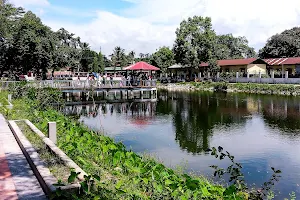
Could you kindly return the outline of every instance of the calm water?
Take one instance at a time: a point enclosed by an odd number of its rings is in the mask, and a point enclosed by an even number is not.
[[[242,163],[244,172],[246,172],[246,181],[250,184],[254,183],[259,185],[268,180],[272,173],[271,166],[282,171],[282,177],[275,187],[282,192],[277,198],[289,197],[289,192],[293,191],[300,197],[300,98],[238,94],[208,93],[189,93],[160,91],[158,102],[136,103],[102,104],[95,106],[71,106],[67,107],[68,112],[81,113],[80,120],[93,129],[103,131],[108,135],[123,143],[137,153],[146,152],[156,154],[167,166],[186,165],[186,170],[211,176],[213,171],[208,166],[217,165],[221,167],[226,167],[230,164],[227,160],[219,161],[210,155],[203,153],[207,148],[221,146],[235,156],[237,162]]]

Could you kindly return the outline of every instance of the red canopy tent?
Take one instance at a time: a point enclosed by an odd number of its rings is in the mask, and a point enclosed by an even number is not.
[[[139,70],[152,71],[156,71],[160,70],[160,69],[145,62],[141,61],[142,62],[138,62],[123,69],[128,70]]]

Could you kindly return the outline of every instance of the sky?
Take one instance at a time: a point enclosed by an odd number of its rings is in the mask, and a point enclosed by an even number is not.
[[[50,27],[55,31],[62,27],[75,34],[81,37],[82,41],[88,42],[93,50],[97,51],[101,50],[104,54],[109,55],[115,46],[120,46],[128,52],[134,50],[138,56],[139,53],[152,53],[160,47],[165,46],[172,47],[175,39],[175,31],[179,26],[181,21],[195,15],[205,16],[211,17],[214,30],[219,34],[226,34],[231,33],[235,36],[246,36],[251,46],[258,50],[263,47],[269,37],[275,34],[291,28],[300,25],[300,0],[198,0],[88,0],[84,1],[80,0],[11,0],[9,1],[17,6],[22,6],[27,10],[31,10],[41,18],[44,24]]]

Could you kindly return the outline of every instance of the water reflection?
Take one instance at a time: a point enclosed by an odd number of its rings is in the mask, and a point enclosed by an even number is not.
[[[175,130],[175,139],[181,148],[195,154],[200,153],[210,147],[210,138],[213,134],[213,130],[217,127],[224,129],[234,126],[245,126],[246,120],[257,114],[261,114],[267,124],[272,128],[276,127],[280,129],[280,133],[292,139],[300,136],[299,130],[300,128],[300,103],[298,98],[293,98],[253,95],[239,94],[213,93],[205,93],[189,92],[191,93],[161,91],[159,94],[159,102],[143,102],[119,103],[109,104],[71,105],[64,107],[62,111],[68,115],[77,115],[95,118],[100,114],[104,115],[108,114],[112,115],[114,114],[121,115],[135,124],[147,125],[152,123],[158,116],[170,115],[172,118],[172,123]]]
[[[160,99],[162,99],[158,104],[158,108],[161,108],[165,112],[167,109],[173,116],[173,125],[175,128],[175,132],[176,136],[175,139],[179,144],[181,148],[193,153],[199,153],[209,148],[209,139],[212,135],[212,131],[215,126],[229,126],[234,123],[236,124],[245,123],[245,118],[242,117],[249,114],[246,108],[248,106],[243,102],[230,102],[223,99],[227,96],[224,94],[214,94],[212,95],[208,93],[170,93],[165,91],[161,93]],[[161,110],[157,109],[158,113]],[[165,109],[163,105],[167,106]],[[170,97],[167,100],[166,97]]]
[[[72,105],[64,108],[65,114],[80,115],[85,124],[96,130],[104,130],[108,135],[125,144],[128,148],[132,148],[136,152],[146,152],[155,153],[169,166],[180,164],[183,159],[188,162],[188,169],[198,171],[202,174],[211,174],[210,165],[217,165],[221,167],[227,167],[229,162],[220,162],[212,157],[203,153],[208,148],[214,146],[222,146],[236,157],[237,161],[243,164],[247,182],[259,185],[268,180],[271,166],[283,170],[283,176],[278,186],[282,192],[282,197],[288,197],[289,192],[294,191],[300,196],[300,158],[298,154],[300,150],[300,102],[298,97],[292,97],[257,95],[195,92],[191,93],[160,91],[157,102],[146,102],[116,103],[112,104],[106,103],[91,105]]]
[[[146,124],[146,120],[151,119],[151,117],[155,116],[156,104],[155,102],[132,102],[130,103],[123,103],[105,104],[107,103],[101,104],[76,105],[78,104],[71,105],[67,105],[60,110],[67,115],[77,115],[87,117],[91,117],[96,118],[100,114],[106,115],[107,114],[113,115],[114,114],[123,114],[128,117],[144,119],[144,120]]]

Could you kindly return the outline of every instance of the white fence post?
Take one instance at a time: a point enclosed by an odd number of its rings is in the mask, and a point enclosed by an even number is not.
[[[48,122],[48,136],[51,141],[55,144],[57,144],[57,140],[56,127],[56,122]]]
[[[8,94],[8,101],[11,102],[12,100],[12,95],[10,94]]]

